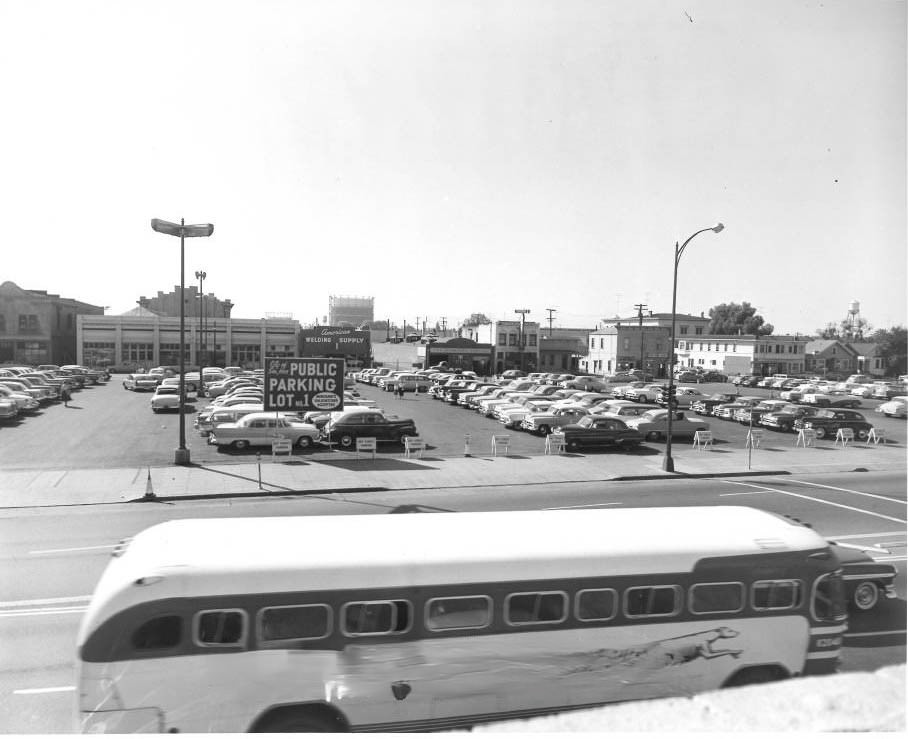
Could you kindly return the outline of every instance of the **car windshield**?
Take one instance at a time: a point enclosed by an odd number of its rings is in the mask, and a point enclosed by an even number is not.
[[[591,427],[595,419],[591,416],[585,416],[580,419],[577,423],[580,427],[587,428]]]
[[[820,418],[833,418],[835,415],[833,411],[829,410],[821,410],[817,412],[815,417]]]
[[[665,411],[661,410],[652,410],[643,414],[642,419],[649,421],[653,421],[657,420],[664,415]]]

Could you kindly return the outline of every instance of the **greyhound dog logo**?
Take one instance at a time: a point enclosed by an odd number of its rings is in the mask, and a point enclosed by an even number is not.
[[[658,669],[688,663],[698,659],[710,660],[721,657],[731,657],[736,660],[743,653],[743,649],[717,649],[715,644],[721,640],[733,639],[739,636],[739,631],[723,626],[712,629],[618,649],[605,648],[582,654],[583,664],[570,669],[567,673],[591,672],[616,668],[631,668]]]

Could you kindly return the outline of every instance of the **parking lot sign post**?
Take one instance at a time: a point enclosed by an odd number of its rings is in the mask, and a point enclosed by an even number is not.
[[[264,410],[293,412],[319,410],[325,411],[342,410],[345,364],[343,359],[316,357],[299,357],[295,358],[282,357],[265,359],[265,381]]]

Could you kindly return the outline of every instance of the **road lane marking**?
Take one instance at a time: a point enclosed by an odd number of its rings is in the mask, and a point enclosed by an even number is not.
[[[110,544],[106,545],[102,545],[82,547],[41,550],[34,550],[27,553],[30,555],[48,554],[59,553],[63,553],[94,550],[111,549],[117,546],[116,544]]]
[[[733,497],[753,495],[757,495],[771,492],[775,492],[769,489],[763,490],[744,492],[734,493],[725,493],[719,494],[719,497]]]
[[[53,605],[59,605],[69,603],[86,602],[91,599],[91,595],[84,595],[82,596],[75,596],[28,600],[0,602],[0,609],[23,608],[27,607]]]
[[[27,695],[62,692],[71,692],[76,690],[76,686],[58,686],[58,687],[23,689],[13,691],[13,695]]]
[[[865,534],[833,535],[832,534],[829,538],[837,540],[843,540],[867,538],[874,538],[878,537],[906,535],[906,531],[895,531],[893,532],[877,532]],[[893,542],[892,545],[904,544],[906,542]]]
[[[891,497],[844,488],[800,480],[794,480],[795,484],[817,487],[869,497],[897,504],[904,506],[908,505],[905,501],[900,501]]]
[[[76,606],[68,608],[45,609],[27,610],[15,610],[4,612],[0,611],[0,618],[31,616],[41,616],[62,615],[79,614],[83,613],[87,610],[87,606]]]
[[[762,487],[764,491],[770,491],[789,496],[803,499],[827,505],[852,511],[902,524],[908,524],[908,520],[898,518],[881,514],[851,506],[821,499],[806,495],[764,486],[760,486],[748,483],[731,480],[724,480],[724,482],[745,487]]]
[[[606,506],[623,505],[623,502],[610,502],[608,503],[587,504],[581,505],[570,506],[550,507],[542,509],[544,510],[560,510],[584,508],[588,508],[592,507],[597,508]]]

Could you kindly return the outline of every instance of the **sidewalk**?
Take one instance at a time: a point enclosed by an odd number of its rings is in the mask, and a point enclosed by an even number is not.
[[[603,452],[537,456],[476,454],[469,457],[438,457],[427,451],[422,458],[384,455],[371,459],[371,455],[346,452],[320,452],[272,461],[270,452],[261,453],[261,486],[259,482],[259,467],[254,456],[219,464],[138,468],[0,471],[0,509],[33,506],[107,504],[143,500],[148,492],[163,500],[229,496],[251,496],[386,490],[410,490],[461,487],[708,476],[906,470],[905,449],[898,445],[850,445],[845,448],[825,444],[807,448],[793,446],[793,439],[786,437],[783,442],[751,451],[723,446],[698,450],[685,443],[673,445],[674,474],[663,471],[664,454],[651,449],[634,453]]]

